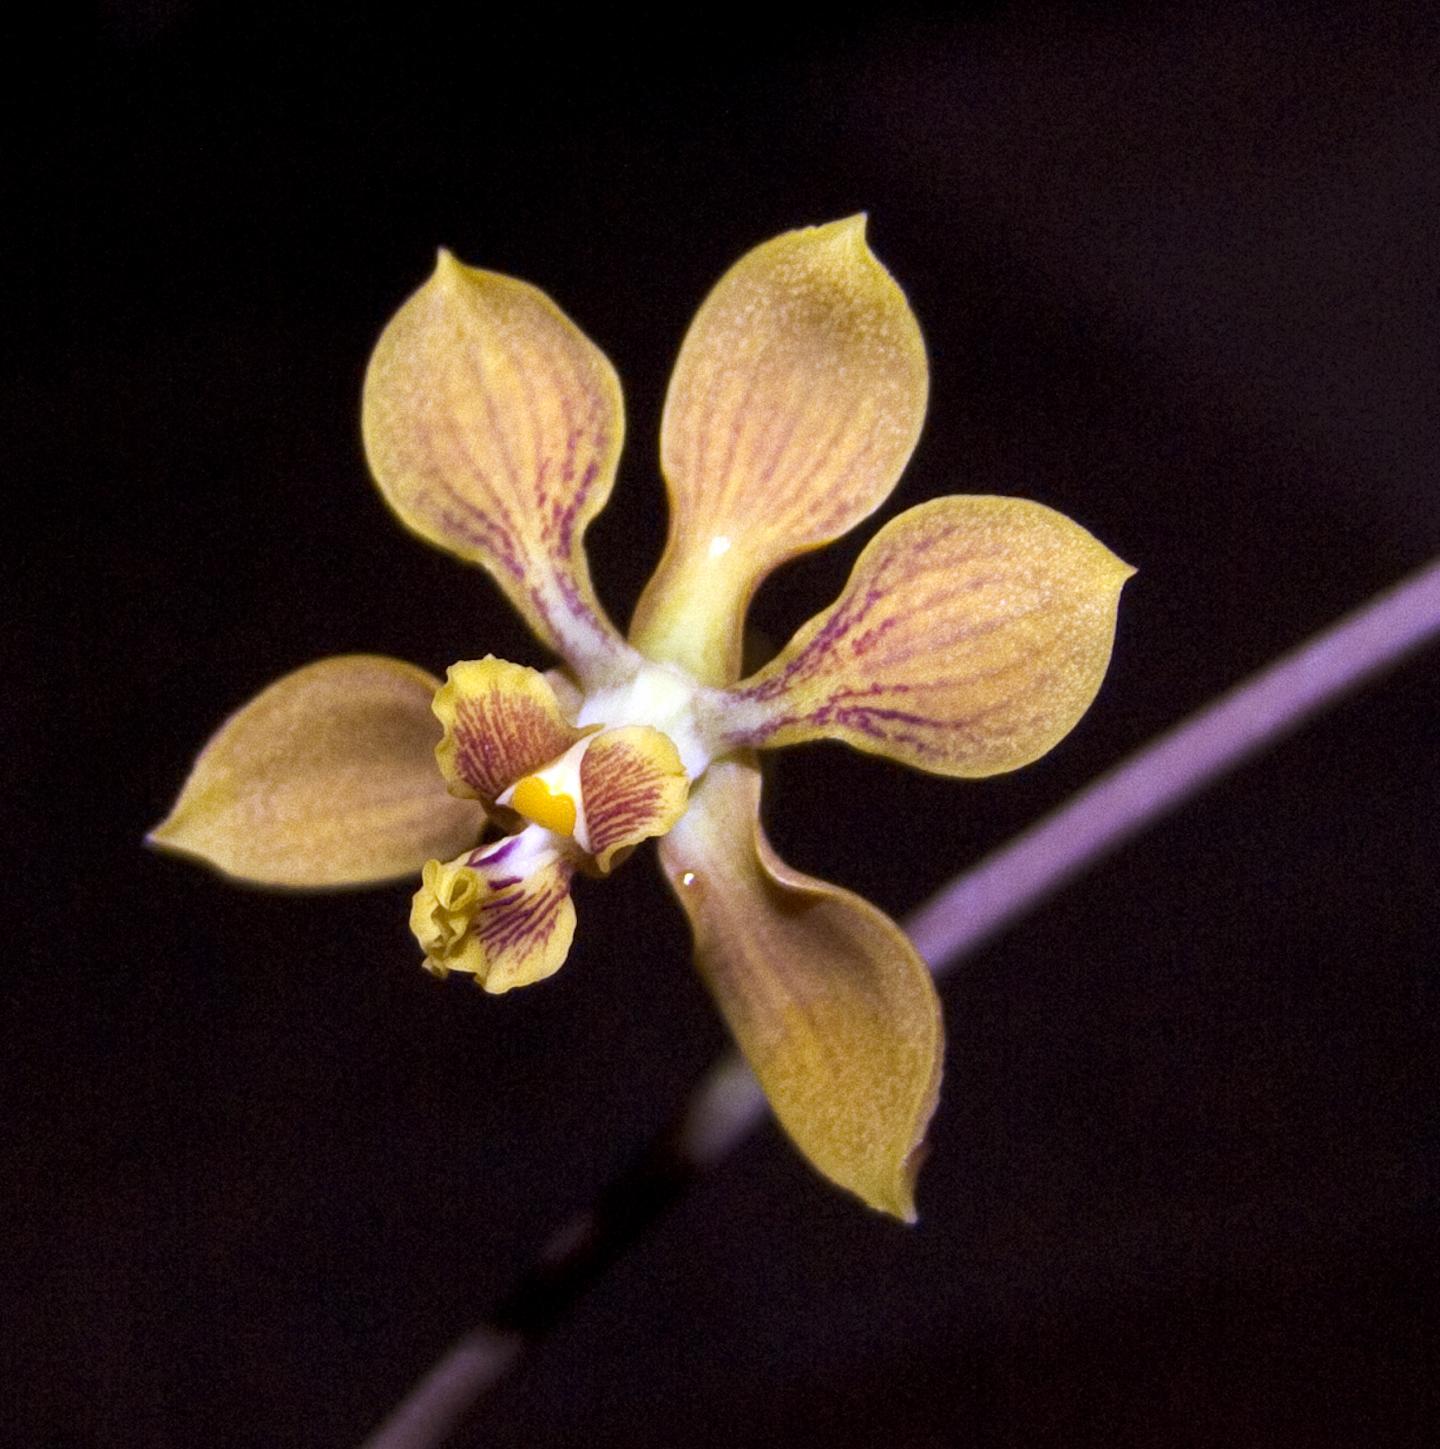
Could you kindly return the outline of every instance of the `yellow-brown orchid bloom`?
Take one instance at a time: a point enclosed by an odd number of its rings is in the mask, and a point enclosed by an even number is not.
[[[868,249],[861,217],[777,236],[736,263],[703,304],[684,342],[665,404],[660,451],[671,503],[670,537],[626,638],[608,620],[591,587],[581,536],[610,493],[623,435],[621,388],[607,359],[544,294],[524,282],[462,265],[448,254],[382,333],[365,380],[362,429],[370,464],[389,506],[420,537],[488,570],[564,667],[548,675],[486,656],[453,665],[443,685],[414,666],[370,655],[324,659],[280,680],[235,714],[210,741],[155,841],[254,882],[313,887],[378,882],[424,869],[410,919],[430,970],[467,972],[492,993],[544,978],[562,964],[574,934],[573,873],[607,874],[639,841],[660,836],[660,862],[693,926],[698,966],[783,1126],[816,1168],[875,1207],[911,1219],[914,1161],[936,1099],[944,1038],[929,971],[896,925],[862,898],[788,868],[762,832],[756,750],[828,737],[943,775],[981,776],[1025,765],[1057,743],[1091,703],[1110,660],[1119,590],[1131,570],[1075,523],[1037,503],[993,497],[945,497],[914,507],[884,527],[861,555],[843,593],[754,675],[739,677],[744,613],[759,582],[779,564],[840,536],[885,501],[911,454],[926,410],[928,364],[905,296]]]

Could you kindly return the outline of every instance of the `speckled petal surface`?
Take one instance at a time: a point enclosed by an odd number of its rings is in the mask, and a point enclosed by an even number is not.
[[[594,596],[582,544],[583,531],[608,498],[623,437],[623,408],[619,382],[607,359],[544,293],[525,282],[463,265],[443,251],[433,275],[399,310],[377,342],[365,379],[362,420],[367,457],[382,494],[403,523],[419,536],[488,570],[543,641],[561,655],[584,680],[600,679],[624,647]]]
[[[714,765],[694,792],[688,812],[659,845],[665,872],[693,927],[698,967],[787,1134],[820,1172],[880,1211],[913,1221],[913,1188],[921,1144],[937,1098],[943,1052],[940,1010],[930,974],[903,933],[882,912],[859,897],[791,869],[774,855],[759,824],[759,773],[750,762],[733,760]]]
[[[1044,754],[1075,725],[1097,693],[1111,657],[1120,587],[1134,571],[1067,517],[1031,501],[989,497],[952,497],[924,503],[890,522],[865,549],[837,603],[807,623],[769,665],[727,693],[723,708],[731,746],[770,747],[829,737],[943,775],[980,776],[1016,768]]]
[[[728,271],[702,305],[680,350],[663,413],[661,455],[670,496],[671,522],[666,552],[637,609],[630,636],[644,653],[682,665],[709,684],[730,684],[738,673],[744,610],[758,582],[781,562],[838,537],[885,501],[908,460],[923,421],[929,383],[923,340],[903,293],[866,245],[864,216],[782,234],[751,251]]]
[[[477,838],[486,818],[479,803],[449,796],[433,755],[441,730],[430,709],[438,681],[418,667],[380,656],[354,655],[323,659],[279,679],[228,719],[206,745],[169,816],[149,836],[154,845],[201,859],[229,875],[260,884],[296,887],[324,887],[375,883],[414,874],[429,856],[452,854]]]

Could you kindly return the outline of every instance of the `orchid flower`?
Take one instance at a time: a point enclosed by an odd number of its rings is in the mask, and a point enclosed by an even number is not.
[[[490,993],[537,981],[558,970],[572,945],[574,873],[605,877],[645,839],[658,836],[661,867],[691,922],[700,972],[788,1135],[819,1171],[876,1208],[912,1221],[914,1169],[938,1088],[944,1043],[938,1001],[926,965],[894,922],[863,898],[789,868],[770,847],[760,822],[759,750],[829,738],[938,774],[976,778],[1021,766],[1052,748],[1091,703],[1109,663],[1120,587],[1132,571],[1077,524],[1038,503],[998,497],[941,497],[888,523],[861,554],[844,591],[759,671],[741,678],[741,639],[749,599],[775,567],[844,533],[885,501],[911,454],[927,408],[928,370],[920,331],[902,292],[867,247],[862,216],[780,235],[741,258],[705,300],[684,342],[664,407],[660,452],[672,509],[666,549],[625,636],[610,623],[592,588],[581,538],[610,493],[624,432],[620,385],[605,355],[536,287],[441,256],[434,274],[384,329],[367,371],[363,402],[364,447],[383,496],[405,527],[489,573],[564,667],[545,673],[488,656],[453,664],[443,684],[412,665],[373,655],[327,658],[280,679],[230,718],[208,744],[154,841],[251,882],[306,888],[376,883],[422,871],[409,922],[433,974],[468,973]]]

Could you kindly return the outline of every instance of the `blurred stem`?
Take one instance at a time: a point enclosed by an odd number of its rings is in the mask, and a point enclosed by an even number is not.
[[[1012,922],[1146,827],[1332,702],[1440,633],[1440,563],[1439,558],[1170,730],[942,890],[903,923],[936,975],[941,977]],[[596,1203],[561,1230],[484,1326],[458,1341],[366,1442],[362,1449],[435,1449],[455,1430],[474,1403],[510,1370],[526,1346],[541,1339],[603,1270],[637,1240],[697,1173],[723,1158],[765,1115],[765,1100],[743,1064],[732,1054],[712,1068],[676,1120]]]

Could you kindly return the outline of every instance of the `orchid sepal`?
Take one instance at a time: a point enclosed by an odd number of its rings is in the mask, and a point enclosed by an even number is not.
[[[912,508],[887,524],[862,553],[837,602],[805,624],[769,664],[725,693],[719,709],[727,748],[769,748],[833,738],[921,769],[952,776],[979,777],[1017,768],[1047,752],[1075,725],[1098,691],[1111,657],[1120,589],[1135,571],[1066,516],[1029,500],[978,496],[939,498]]]
[[[361,425],[369,464],[383,496],[403,525],[427,541],[488,570],[534,630],[588,684],[604,678],[630,655],[594,594],[581,538],[609,496],[624,435],[621,387],[608,359],[543,292],[523,281],[464,265],[442,249],[433,275],[399,310],[379,338],[365,377]]]
[[[778,564],[841,536],[885,501],[909,458],[924,420],[929,371],[919,328],[902,291],[867,246],[864,215],[782,234],[750,251],[725,274],[702,305],[687,334],[670,383],[662,421],[661,454],[672,509],[665,553],[635,612],[629,638],[644,655],[681,665],[707,685],[728,685],[738,676],[744,615],[754,589]]]
[[[476,837],[485,824],[485,809],[475,801],[451,798],[433,765],[439,728],[429,709],[438,681],[418,667],[378,655],[347,655],[318,660],[278,679],[231,716],[204,747],[170,814],[147,838],[162,849],[195,857],[232,877],[253,884],[309,889],[376,884],[413,875],[429,856],[451,854]]]
[[[883,912],[858,896],[798,872],[779,859],[767,841],[759,817],[760,777],[753,763],[737,757],[713,764],[682,821],[661,841],[660,854],[667,878],[691,922],[700,972],[785,1131],[814,1168],[876,1209],[908,1222],[915,1219],[913,1191],[926,1129],[936,1103],[944,1048],[939,1004],[930,973],[902,932]]]

